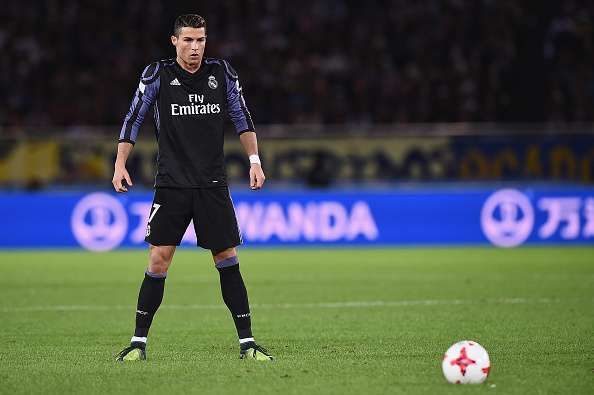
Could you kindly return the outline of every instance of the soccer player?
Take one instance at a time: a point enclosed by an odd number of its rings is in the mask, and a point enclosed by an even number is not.
[[[152,63],[145,68],[120,133],[112,183],[117,192],[126,192],[132,181],[125,167],[126,161],[133,147],[141,124],[149,108],[154,105],[154,119],[159,150],[157,160],[154,198],[148,222],[145,241],[149,243],[149,262],[139,293],[136,315],[136,328],[130,344],[117,357],[118,361],[145,360],[148,333],[155,314],[161,303],[168,270],[175,251],[192,219],[194,224],[198,246],[211,250],[215,265],[219,272],[222,297],[233,317],[240,344],[240,357],[266,361],[274,359],[265,349],[256,344],[252,335],[250,313],[247,292],[240,271],[236,248],[242,242],[226,180],[223,149],[223,126],[227,113],[231,120],[250,161],[250,188],[256,190],[262,188],[265,178],[259,159],[255,129],[244,99],[237,74],[227,61],[203,57],[206,43],[206,22],[200,15],[180,15],[175,22],[171,41],[176,50],[176,58]]]

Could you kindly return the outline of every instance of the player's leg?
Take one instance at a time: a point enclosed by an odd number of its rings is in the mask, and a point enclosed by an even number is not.
[[[146,346],[149,330],[155,315],[162,301],[164,292],[165,281],[168,269],[171,264],[176,247],[174,246],[156,246],[150,245],[149,250],[149,261],[147,269],[139,291],[136,313],[136,324],[134,334],[131,339],[130,346],[126,348],[119,354],[117,359],[122,361],[141,360],[146,360]]]
[[[242,243],[232,201],[227,187],[199,190],[195,191],[194,220],[198,245],[211,250],[215,265],[219,273],[222,296],[225,303],[231,312],[239,338],[242,358],[247,356],[264,360],[271,360],[272,358],[265,350],[257,346],[251,333],[251,319],[247,291],[239,267],[239,262],[235,247]],[[245,351],[251,349],[251,354]]]
[[[118,355],[117,360],[123,361],[147,359],[145,351],[149,330],[156,312],[162,302],[166,277],[174,255],[176,247],[180,243],[184,233],[191,219],[192,208],[191,201],[191,191],[162,189],[156,189],[155,196],[147,227],[147,235],[145,239],[150,245],[148,266],[141,284],[138,299],[136,313],[136,327],[129,346]]]
[[[228,248],[221,251],[212,250],[214,262],[220,276],[220,283],[223,300],[231,313],[238,334],[240,345],[240,358],[252,358],[258,360],[272,360],[273,358],[265,349],[257,345],[253,337],[251,329],[251,318],[247,291],[239,267],[239,262],[235,248]]]
[[[146,344],[148,333],[154,317],[163,299],[164,288],[168,270],[173,258],[176,246],[158,246],[150,245],[149,250],[149,262],[139,293],[136,314],[136,326],[134,335],[131,342],[141,342]]]
[[[235,248],[229,248],[222,251],[212,251],[215,266],[219,272],[221,291],[223,300],[230,311],[235,324],[240,344],[249,341],[253,341],[249,303],[246,289],[239,267],[239,262]]]

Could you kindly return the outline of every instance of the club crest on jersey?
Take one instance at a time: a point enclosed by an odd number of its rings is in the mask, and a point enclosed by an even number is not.
[[[218,87],[218,83],[215,77],[211,75],[211,76],[208,77],[208,86],[212,89],[214,90],[215,89]]]

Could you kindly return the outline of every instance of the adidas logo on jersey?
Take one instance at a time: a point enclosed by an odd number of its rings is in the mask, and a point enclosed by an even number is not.
[[[177,78],[176,78],[170,82],[170,85],[175,85],[179,86],[181,85]]]

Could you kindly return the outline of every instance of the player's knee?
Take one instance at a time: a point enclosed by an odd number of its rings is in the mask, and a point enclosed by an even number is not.
[[[151,273],[160,274],[167,272],[170,263],[163,254],[156,253],[151,255],[149,262],[149,268],[148,268]]]
[[[216,250],[211,250],[215,264],[220,261],[233,257],[237,255],[236,249],[233,247],[223,250],[220,251]]]
[[[159,247],[151,245],[150,249],[149,268],[150,273],[159,273],[159,274],[167,272],[169,266],[170,266],[173,256],[174,249],[170,247]]]

